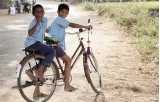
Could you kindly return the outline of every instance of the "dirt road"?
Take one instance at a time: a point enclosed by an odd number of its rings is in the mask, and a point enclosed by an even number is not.
[[[87,24],[87,18],[91,18],[94,30],[91,38],[92,42],[91,46],[92,46],[95,54],[97,58],[99,64],[100,72],[102,73],[103,85],[103,90],[105,97],[105,102],[158,102],[158,83],[156,71],[159,69],[153,65],[155,64],[150,65],[150,64],[147,65],[141,62],[140,57],[141,57],[137,51],[135,47],[135,43],[131,40],[129,36],[121,30],[119,28],[116,24],[109,20],[98,16],[93,12],[85,12],[74,6],[72,6],[71,9],[70,16],[67,18],[71,21],[82,24]],[[63,91],[63,86],[58,86],[55,93],[49,101],[50,102],[94,102],[95,97],[96,95],[91,89],[87,82],[83,73],[82,61],[80,60],[76,65],[72,72],[73,78],[72,84],[79,89],[76,91],[71,93]],[[16,85],[16,79],[14,74],[14,77],[3,80],[1,80],[0,97],[0,102],[25,102],[16,89],[12,89],[12,86]],[[78,43],[77,36],[71,35],[67,35],[66,43],[67,45],[67,54],[71,55]],[[50,23],[52,20],[54,14],[55,17],[56,11],[52,14],[52,10],[48,10],[46,13]],[[24,56],[21,52],[18,56],[16,61],[13,61],[12,66],[15,67],[16,63]],[[82,36],[86,38],[85,32]],[[52,6],[46,6],[46,9]],[[45,5],[45,3],[42,4]]]

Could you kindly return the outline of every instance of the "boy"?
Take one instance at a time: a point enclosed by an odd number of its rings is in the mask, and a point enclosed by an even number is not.
[[[70,92],[75,90],[77,88],[74,88],[74,87],[70,85],[69,81],[71,70],[70,65],[71,67],[71,58],[64,52],[65,46],[65,29],[70,26],[70,27],[75,28],[82,28],[89,29],[92,27],[90,26],[86,26],[73,23],[72,23],[65,19],[68,16],[69,12],[69,6],[67,4],[63,3],[58,6],[58,10],[57,11],[58,15],[52,23],[50,27],[47,29],[47,33],[48,32],[50,36],[55,37],[56,37],[59,42],[60,40],[59,47],[55,50],[57,50],[56,52],[57,56],[61,58],[65,64],[64,83],[65,83],[64,90],[66,91],[70,91]]]
[[[30,24],[28,31],[28,34],[24,44],[27,49],[33,49],[37,51],[42,55],[45,56],[45,59],[40,60],[40,64],[39,62],[38,66],[35,66],[32,68],[35,73],[36,77],[34,76],[32,71],[31,69],[27,70],[26,69],[26,73],[32,81],[38,80],[42,82],[44,81],[44,76],[45,68],[49,66],[51,63],[53,59],[54,53],[54,49],[51,47],[43,44],[43,37],[45,33],[47,26],[47,18],[44,17],[44,10],[42,6],[38,4],[33,7],[33,11],[32,13],[34,17],[34,18]],[[39,87],[36,87],[33,95],[34,98],[39,97],[47,96],[45,94],[41,93],[40,94],[40,90]]]

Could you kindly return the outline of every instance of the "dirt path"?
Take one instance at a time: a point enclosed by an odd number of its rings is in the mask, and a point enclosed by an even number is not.
[[[154,78],[158,78],[156,77],[152,69],[156,66],[152,66],[146,67],[140,60],[140,56],[135,48],[135,45],[126,34],[119,30],[119,28],[112,22],[107,19],[102,18],[98,17],[95,13],[91,12],[83,12],[76,7],[72,7],[71,14],[72,16],[68,17],[70,21],[71,21],[83,24],[87,24],[87,19],[91,17],[92,23],[94,26],[94,31],[92,37],[91,36],[92,42],[92,47],[94,48],[94,52],[97,58],[100,68],[102,74],[103,82],[103,90],[106,100],[105,102],[158,102],[158,81]],[[49,102],[94,102],[95,97],[96,95],[91,89],[87,82],[83,73],[82,62],[80,58],[79,64],[78,62],[72,72],[73,78],[72,84],[79,89],[76,91],[71,93],[63,91],[63,86],[58,86],[55,93],[52,97]],[[11,88],[11,85],[16,85],[16,79],[12,79],[10,80],[5,80],[5,84],[1,86],[0,93],[0,98],[2,102],[25,102],[20,95],[17,90]],[[71,55],[78,43],[77,41],[77,37],[72,35],[67,35],[67,52]],[[48,14],[48,17],[52,19],[51,14]],[[85,38],[86,36],[84,33],[83,37]]]

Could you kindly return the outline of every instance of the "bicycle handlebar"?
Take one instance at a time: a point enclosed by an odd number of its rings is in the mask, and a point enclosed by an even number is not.
[[[77,34],[77,35],[80,41],[81,40],[84,38],[81,38],[79,34],[83,32],[88,31],[88,42],[87,40],[88,44],[90,43],[90,36],[89,35],[92,34],[92,31],[91,21],[92,20],[88,19],[88,24],[89,26],[90,24],[91,28],[87,29],[84,29],[80,28],[79,31],[71,33],[72,32],[67,32],[65,33],[72,34]]]
[[[79,34],[83,32],[88,31],[88,29],[84,29],[80,28],[79,31],[75,32],[65,32],[68,34]]]
[[[84,29],[80,28],[78,32],[72,32],[74,33],[68,32],[65,33],[72,34],[78,34],[86,31],[90,31],[92,28],[92,27],[88,29]],[[88,24],[91,25],[90,22],[91,24],[91,19],[89,17],[88,22]]]

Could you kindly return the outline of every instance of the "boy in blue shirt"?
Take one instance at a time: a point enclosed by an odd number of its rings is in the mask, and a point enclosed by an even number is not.
[[[65,64],[65,70],[64,81],[65,85],[64,90],[67,91],[73,91],[77,88],[74,88],[74,87],[70,85],[69,81],[71,70],[71,58],[64,52],[65,46],[65,30],[67,27],[78,28],[82,28],[89,29],[92,27],[90,26],[86,26],[73,23],[70,22],[66,19],[64,19],[68,16],[69,12],[69,6],[66,4],[63,3],[58,6],[58,12],[57,10],[58,15],[52,23],[47,30],[47,32],[48,32],[50,36],[55,37],[59,42],[60,40],[59,47],[55,50],[57,50],[56,52],[57,56],[61,58]]]
[[[24,45],[25,45],[25,48],[30,49],[32,49],[38,51],[41,55],[45,56],[45,59],[40,60],[40,63],[39,61],[38,66],[34,66],[32,69],[34,70],[32,71],[31,69],[27,70],[26,69],[26,74],[28,75],[30,79],[34,81],[38,79],[43,82],[44,80],[44,74],[46,67],[48,67],[52,62],[54,54],[54,49],[51,47],[43,44],[43,38],[46,31],[47,25],[47,18],[44,17],[44,10],[42,6],[38,4],[33,7],[33,13],[32,11],[34,18],[30,24],[28,31],[27,37],[26,37]],[[46,96],[45,94],[41,93],[39,87],[36,87],[33,95],[34,98],[38,97],[42,97]],[[33,71],[35,72],[35,76],[33,75]]]

